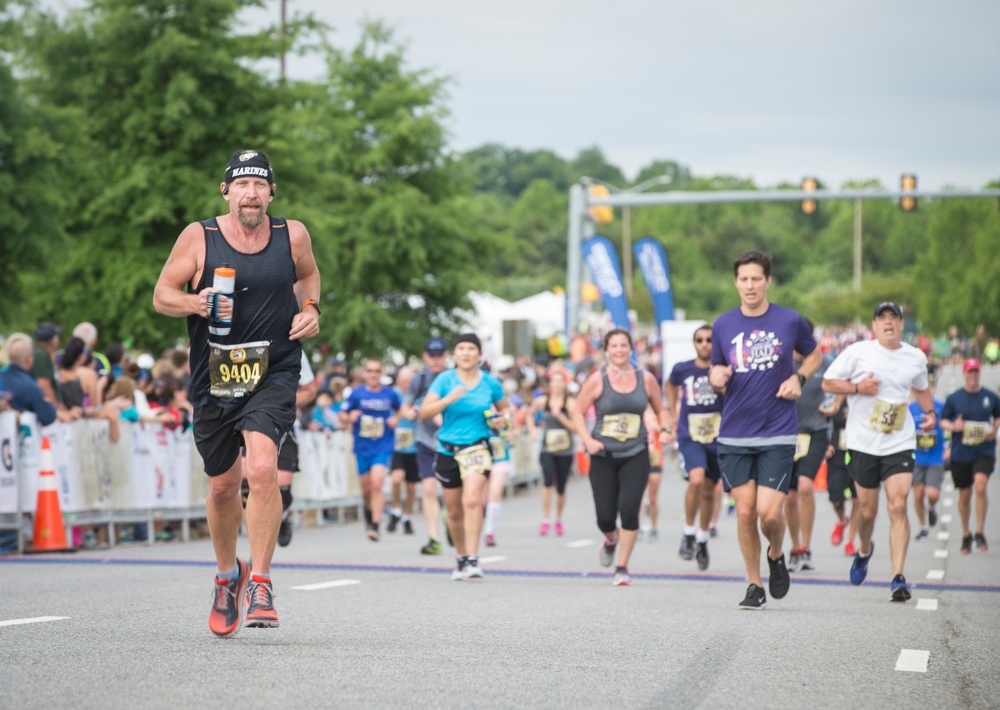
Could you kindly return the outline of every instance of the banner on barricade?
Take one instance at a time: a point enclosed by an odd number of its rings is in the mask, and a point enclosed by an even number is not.
[[[13,514],[18,512],[18,499],[17,468],[18,464],[17,415],[12,411],[0,413],[0,514]]]

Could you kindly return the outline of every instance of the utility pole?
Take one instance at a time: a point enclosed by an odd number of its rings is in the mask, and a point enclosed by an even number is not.
[[[284,82],[286,74],[286,68],[285,57],[286,53],[284,45],[286,25],[286,0],[280,0],[280,31],[279,35],[282,43],[280,59],[280,67],[279,72],[281,81]]]

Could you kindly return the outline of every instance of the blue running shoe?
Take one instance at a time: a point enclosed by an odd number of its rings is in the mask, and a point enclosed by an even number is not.
[[[906,582],[905,578],[902,574],[898,574],[891,581],[891,601],[905,602],[911,598],[910,585]]]
[[[859,552],[855,553],[850,572],[850,582],[855,585],[860,585],[865,581],[867,574],[868,564],[874,552],[874,542],[872,542],[870,552],[868,556],[862,557]]]

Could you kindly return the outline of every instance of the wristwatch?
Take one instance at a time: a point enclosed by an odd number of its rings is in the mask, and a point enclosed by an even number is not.
[[[307,299],[302,305],[300,310],[304,310],[305,306],[312,306],[317,310],[317,315],[321,315],[322,312],[316,300],[314,299]]]
[[[807,382],[807,378],[803,375],[799,373],[796,374],[796,375],[800,383],[800,386],[804,386]]]

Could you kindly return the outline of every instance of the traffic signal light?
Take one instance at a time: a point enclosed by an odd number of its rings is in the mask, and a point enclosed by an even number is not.
[[[598,205],[589,207],[589,213],[596,223],[601,224],[609,223],[613,221],[613,208],[609,205]],[[609,189],[606,186],[598,184],[591,184],[589,187],[589,193],[591,197],[605,197],[610,195]]]
[[[802,214],[811,215],[816,213],[818,209],[818,202],[814,199],[803,199],[800,203],[800,207]],[[818,182],[815,178],[807,177],[802,179],[801,188],[803,192],[815,192],[818,188]]]
[[[901,191],[905,193],[908,192],[915,192],[917,185],[917,177],[913,174],[905,174],[901,176]],[[905,195],[900,197],[899,204],[901,210],[905,212],[917,211],[917,201],[916,197]]]

